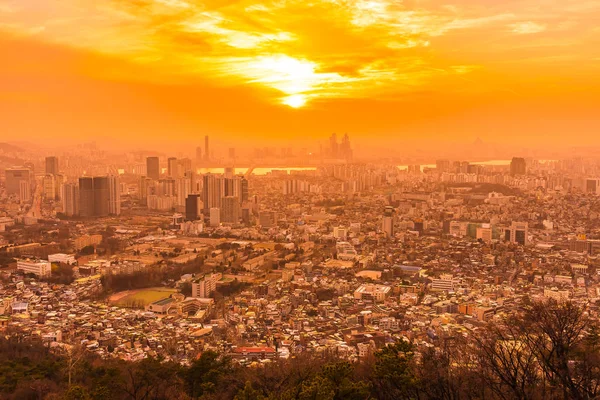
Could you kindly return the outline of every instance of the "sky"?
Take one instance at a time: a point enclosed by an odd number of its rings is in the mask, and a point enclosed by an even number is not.
[[[273,1],[173,0],[0,0],[0,141],[25,139],[47,143],[94,140],[133,146],[199,142],[206,133],[216,139],[244,144],[297,142],[325,138],[333,132],[348,132],[357,143],[384,147],[414,141],[434,146],[447,142],[471,142],[478,137],[486,141],[530,145],[600,145],[600,1],[490,0],[444,2],[437,0],[279,0]]]

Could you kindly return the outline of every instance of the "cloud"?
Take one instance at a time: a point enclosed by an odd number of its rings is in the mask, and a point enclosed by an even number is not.
[[[509,25],[512,32],[518,34],[533,34],[542,32],[546,30],[546,25],[530,21],[525,21],[527,22],[522,22],[516,23]]]
[[[268,101],[293,102],[332,98],[362,98],[388,96],[419,90],[453,90],[450,75],[466,75],[482,68],[485,63],[523,62],[522,43],[506,31],[519,35],[539,33],[568,19],[561,33],[576,44],[582,29],[591,28],[600,11],[589,1],[583,9],[557,5],[552,11],[543,10],[532,0],[515,1],[481,4],[460,0],[449,6],[437,0],[404,1],[388,0],[235,0],[64,0],[59,4],[38,0],[6,1],[0,5],[4,21],[0,28],[13,34],[34,35],[40,40],[101,53],[153,68],[158,83],[165,80],[185,82],[201,76],[223,86],[240,85],[255,86],[279,93]],[[556,56],[548,42],[535,42],[535,58]],[[561,19],[561,6],[568,15]]]

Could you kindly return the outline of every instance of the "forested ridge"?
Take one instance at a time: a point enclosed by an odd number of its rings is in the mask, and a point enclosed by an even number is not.
[[[188,366],[151,358],[136,362],[99,358],[76,346],[65,348],[50,346],[35,338],[25,338],[16,331],[4,331],[0,338],[0,399],[84,399],[88,400],[121,399],[143,400],[176,399],[233,399],[238,400],[297,399],[301,400],[384,399],[595,399],[600,395],[600,331],[597,323],[585,309],[570,303],[547,302],[533,304],[498,323],[464,336],[440,338],[435,345],[402,341],[391,344],[356,362],[349,362],[338,358],[333,354],[298,354],[291,358],[248,367],[239,365],[227,355],[208,351],[202,353]]]

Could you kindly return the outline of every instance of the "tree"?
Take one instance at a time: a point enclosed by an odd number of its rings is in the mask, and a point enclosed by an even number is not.
[[[375,362],[373,374],[374,386],[382,399],[410,398],[415,397],[418,382],[414,372],[415,368],[413,346],[410,342],[400,341],[392,345],[386,346],[375,354]]]
[[[579,367],[594,360],[584,357],[586,346],[594,346],[594,335],[590,336],[589,332],[595,331],[583,309],[571,302],[559,302],[552,300],[545,302],[537,302],[528,307],[521,318],[516,318],[512,321],[518,330],[519,337],[537,360],[547,382],[552,386],[560,388],[565,399],[583,399],[594,397],[598,394],[598,387],[597,383],[600,378],[597,367],[586,366],[583,370]]]
[[[246,381],[245,388],[239,391],[238,392],[234,398],[234,400],[265,400],[265,397],[258,391],[253,388],[251,383],[250,381]]]
[[[368,399],[370,396],[370,389],[368,384],[362,381],[356,381],[353,376],[354,372],[352,365],[347,361],[329,363],[322,367],[321,371],[310,380],[303,383],[298,398],[302,400],[357,400]]]
[[[221,357],[215,352],[211,351],[207,351],[202,353],[200,357],[194,361],[188,369],[183,372],[183,379],[185,384],[185,388],[188,395],[193,398],[197,398],[205,394],[214,393],[222,379],[232,372],[232,367],[230,359],[226,356]]]

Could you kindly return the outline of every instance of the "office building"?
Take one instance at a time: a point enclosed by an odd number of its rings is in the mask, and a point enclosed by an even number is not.
[[[58,158],[54,156],[50,156],[45,158],[45,170],[46,174],[49,174],[54,175],[59,173],[59,167]]]
[[[25,167],[13,167],[5,169],[5,183],[6,191],[8,195],[20,195],[21,190],[21,186],[20,182],[22,181],[26,182],[30,187],[33,180],[33,174],[31,170]]]
[[[510,167],[510,173],[512,176],[521,175],[526,175],[526,162],[524,158],[516,157],[514,157],[511,162]]]
[[[148,157],[146,161],[147,166],[146,171],[147,169],[146,175],[150,178],[156,180],[158,180],[160,176],[160,172],[159,159],[158,157]]]

